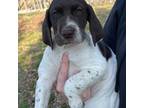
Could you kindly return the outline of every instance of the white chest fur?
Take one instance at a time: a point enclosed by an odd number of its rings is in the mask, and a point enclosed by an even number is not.
[[[52,57],[54,60],[56,65],[54,65],[58,68],[57,66],[60,66],[60,61],[64,52],[67,52],[69,55],[70,67],[69,72],[69,74],[70,76],[75,69],[77,70],[81,70],[85,68],[94,68],[96,66],[100,65],[101,68],[103,63],[103,66],[107,66],[106,65],[106,61],[104,57],[102,55],[97,45],[95,47],[93,46],[88,45],[88,44],[85,40],[83,43],[76,45],[72,47],[73,46],[68,46],[58,47],[54,50],[52,55],[54,56]],[[102,67],[104,68],[106,67]]]
[[[91,72],[98,72],[99,70],[99,76],[95,76],[93,77],[93,75],[97,75],[95,73],[91,73],[91,77],[95,78],[96,78],[96,83],[93,87],[92,95],[93,97],[86,102],[86,104],[85,108],[93,108],[93,106],[97,107],[98,108],[108,108],[106,107],[113,108],[117,108],[118,104],[118,96],[114,91],[115,82],[116,70],[116,59],[114,54],[112,52],[112,57],[107,61],[103,56],[97,44],[96,43],[96,47],[88,45],[85,41],[80,44],[74,46],[70,46],[56,47],[57,48],[53,50],[52,51],[50,47],[47,47],[44,53],[43,58],[40,64],[38,72],[39,76],[39,79],[37,83],[37,93],[41,87],[42,93],[37,95],[37,98],[42,97],[45,95],[46,89],[50,88],[55,80],[58,72],[58,67],[59,69],[61,59],[64,52],[68,52],[69,55],[70,65],[69,75],[73,74],[74,69],[83,70],[79,72],[85,74],[79,75],[82,79],[81,81],[84,86],[88,84],[86,83],[91,81],[90,77],[87,77],[88,71],[86,70],[91,70]],[[81,83],[80,80],[75,77],[74,83],[68,84],[66,85],[68,86],[67,91],[69,91],[69,89],[73,89],[74,91],[74,86],[72,85],[77,85],[77,82]],[[72,94],[68,92],[67,95]],[[82,76],[85,75],[85,78]],[[83,80],[84,79],[86,79],[87,80]],[[75,102],[77,102],[76,99]],[[102,77],[100,76],[103,75]],[[101,78],[103,79],[98,79]],[[49,99],[44,99],[47,100]],[[105,104],[100,104],[103,103]]]

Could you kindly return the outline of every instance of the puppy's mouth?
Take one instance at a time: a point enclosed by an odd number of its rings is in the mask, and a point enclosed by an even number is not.
[[[76,44],[80,42],[78,40],[77,37],[77,33],[78,35],[77,31],[78,32],[75,27],[71,26],[67,26],[63,28],[62,28],[59,33],[55,33],[57,34],[55,39],[57,44],[60,46],[67,45],[78,45]]]
[[[65,40],[70,41],[72,41],[73,40],[75,35],[75,30],[76,32],[75,28],[74,28],[70,26],[63,28],[61,32],[61,34]]]
[[[63,38],[68,41],[73,41],[74,39],[74,34],[66,34],[68,35],[63,35]]]
[[[75,36],[71,34],[63,36],[62,34],[58,35],[57,35],[55,39],[56,43],[60,46],[71,44],[75,43],[74,42],[74,38]]]

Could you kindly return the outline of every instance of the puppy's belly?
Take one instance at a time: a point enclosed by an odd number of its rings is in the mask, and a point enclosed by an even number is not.
[[[80,72],[80,67],[79,67],[71,61],[70,61],[69,65],[69,69],[68,76],[69,77],[79,72]]]
[[[76,74],[77,73],[81,71],[80,68],[81,67],[79,67],[72,62],[70,61],[69,67],[70,65],[69,70],[68,77],[69,77]],[[83,93],[82,91],[81,97],[83,101],[84,101],[88,100],[91,96],[91,88],[86,89]]]

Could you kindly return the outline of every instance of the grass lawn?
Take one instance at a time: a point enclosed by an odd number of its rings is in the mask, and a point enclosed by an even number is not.
[[[43,54],[44,48],[45,50],[46,45],[43,44],[42,39],[41,27],[42,23],[45,13],[43,12],[36,12],[38,13],[34,13],[28,14],[18,15],[19,30],[18,43],[19,43],[18,48],[18,60],[19,58],[18,67],[19,72],[18,77],[18,96],[19,100],[18,104],[19,108],[33,108],[34,104],[34,99],[35,95],[34,94],[35,88],[35,84],[38,77],[37,76],[37,69]],[[49,104],[49,108],[68,108],[66,103],[65,102],[60,100],[65,100],[66,99],[61,99],[62,97],[53,90],[50,100]],[[112,6],[113,5],[105,5],[101,6],[95,6],[96,15],[97,15],[99,19],[102,24],[103,25],[107,17]],[[56,97],[57,95],[57,99]]]

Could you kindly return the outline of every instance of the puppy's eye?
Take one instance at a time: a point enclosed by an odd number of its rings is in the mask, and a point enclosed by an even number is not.
[[[52,15],[55,15],[59,16],[63,14],[63,13],[62,9],[56,9],[52,11]]]
[[[80,16],[82,14],[83,8],[79,6],[77,7],[75,7],[73,13],[73,15],[78,16]]]
[[[51,13],[54,15],[58,13],[57,10],[55,10]]]
[[[82,6],[81,8],[80,6],[76,8],[76,11],[82,11]]]

